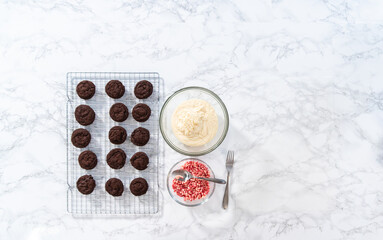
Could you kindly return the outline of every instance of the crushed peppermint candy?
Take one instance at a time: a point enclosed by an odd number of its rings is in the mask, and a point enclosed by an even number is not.
[[[173,179],[172,187],[174,191],[178,196],[183,197],[185,201],[191,201],[203,198],[209,193],[210,189],[208,181],[199,179],[192,178],[185,182],[180,181],[176,179]],[[210,178],[210,174],[208,168],[203,164],[199,162],[195,161],[188,161],[180,168],[188,171],[194,175],[194,176]]]

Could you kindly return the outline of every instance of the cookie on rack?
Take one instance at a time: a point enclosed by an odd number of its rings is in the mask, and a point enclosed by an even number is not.
[[[83,169],[90,170],[96,167],[97,163],[97,158],[96,154],[91,151],[87,150],[86,150],[79,155],[78,160],[79,164]]]
[[[79,97],[86,100],[90,99],[94,96],[96,88],[94,84],[90,81],[86,80],[84,80],[77,84],[76,91]]]
[[[95,181],[91,175],[82,175],[77,181],[76,185],[79,192],[83,194],[87,195],[92,193],[96,185]]]
[[[85,126],[89,125],[93,123],[95,119],[95,113],[93,109],[90,106],[86,105],[80,105],[76,107],[75,112],[75,117],[78,123],[84,126]]]
[[[149,163],[149,158],[146,153],[142,152],[137,152],[130,158],[130,162],[133,167],[138,170],[142,170],[146,169]]]
[[[109,132],[109,140],[114,144],[123,144],[121,143],[125,142],[127,135],[126,131],[123,127],[117,126],[115,126],[111,128]]]
[[[125,91],[125,86],[118,80],[111,80],[106,84],[105,89],[105,90],[108,96],[115,99],[121,98],[124,95]]]
[[[110,116],[114,121],[121,122],[125,121],[128,118],[129,114],[128,108],[122,103],[114,103],[110,109],[109,114]]]
[[[135,105],[132,111],[132,115],[135,120],[139,122],[144,122],[149,119],[149,118],[151,114],[151,110],[149,106],[145,104],[141,103]]]
[[[122,149],[118,148],[114,148],[116,149],[112,149],[107,155],[107,163],[111,168],[116,169],[121,169],[125,164],[126,160],[126,156],[125,152]]]
[[[132,132],[131,137],[131,142],[137,146],[143,146],[147,144],[150,138],[150,133],[147,129],[142,127],[138,127]]]
[[[130,191],[131,191],[133,195],[138,196],[144,195],[147,191],[148,189],[148,185],[147,181],[143,178],[137,178],[133,180],[130,185]]]
[[[146,80],[141,80],[143,81],[139,81],[136,85],[134,91],[135,96],[140,99],[145,99],[152,95],[153,90],[153,86],[152,83]]]
[[[117,196],[121,196],[124,190],[124,186],[121,180],[116,178],[112,178],[108,180],[105,185],[105,190],[111,195],[116,197]]]
[[[85,129],[81,128],[80,128],[78,129],[77,129],[73,132],[71,137],[71,141],[74,146],[78,148],[84,148],[89,145],[89,144],[91,140],[91,135],[89,131]]]

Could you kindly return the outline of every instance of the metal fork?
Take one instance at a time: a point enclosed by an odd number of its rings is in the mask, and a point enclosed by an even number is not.
[[[226,162],[227,176],[226,186],[223,200],[222,207],[225,209],[227,209],[228,205],[229,195],[229,183],[230,173],[233,167],[234,161],[234,151],[228,151]]]

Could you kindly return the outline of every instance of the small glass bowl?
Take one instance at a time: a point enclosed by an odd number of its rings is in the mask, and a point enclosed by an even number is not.
[[[176,202],[184,206],[191,207],[199,206],[208,201],[213,194],[215,189],[215,183],[213,182],[209,182],[209,185],[210,189],[208,194],[203,198],[192,201],[186,201],[182,198],[184,197],[179,197],[174,191],[172,187],[173,179],[174,179],[171,175],[171,173],[175,170],[181,169],[181,168],[186,162],[191,161],[196,161],[203,164],[208,168],[210,175],[211,178],[215,178],[215,176],[212,170],[208,164],[201,160],[194,158],[188,158],[183,160],[182,160],[173,165],[170,170],[167,177],[167,188],[170,195]]]
[[[222,143],[226,136],[229,125],[229,116],[225,105],[219,97],[213,92],[205,88],[193,86],[195,87],[188,87],[180,89],[171,95],[164,103],[160,115],[160,127],[161,133],[164,139],[169,146],[176,151],[182,154],[192,156],[200,156],[208,153],[214,150]],[[201,146],[195,147],[185,145],[176,138],[172,130],[171,119],[173,113],[179,104],[190,99],[201,99],[207,101],[214,108],[218,118],[218,129],[214,138],[209,142]]]

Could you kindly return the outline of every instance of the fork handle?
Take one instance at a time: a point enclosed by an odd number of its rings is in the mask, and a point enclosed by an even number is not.
[[[228,171],[226,184],[224,196],[222,204],[222,207],[225,209],[227,209],[228,205],[229,197],[229,187],[230,171],[229,173]]]

